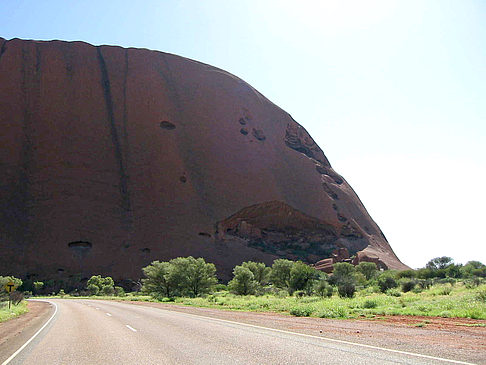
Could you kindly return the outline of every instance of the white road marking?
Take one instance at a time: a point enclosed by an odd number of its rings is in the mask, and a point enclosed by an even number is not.
[[[106,313],[107,316],[113,316],[109,313]]]
[[[132,327],[131,326],[127,324],[126,327],[132,331],[135,332],[137,332],[137,330]]]
[[[177,312],[179,314],[206,319],[239,325],[244,326],[267,330],[288,334],[301,336],[316,339],[322,340],[349,345],[352,345],[365,348],[390,352],[400,354],[434,360],[464,365],[475,365],[477,364],[460,361],[448,359],[415,353],[398,350],[391,349],[364,344],[341,340],[320,336],[306,334],[278,329],[239,322],[192,314],[187,313]],[[175,312],[177,311],[166,310],[162,309],[163,311],[170,312]]]
[[[32,340],[48,325],[55,316],[56,315],[58,310],[58,306],[53,302],[47,301],[49,303],[55,306],[55,310],[53,314],[43,326],[26,342],[15,352],[6,360],[2,363],[2,365],[6,365],[12,361]]]
[[[96,310],[99,310],[101,308],[97,307],[96,306]]]

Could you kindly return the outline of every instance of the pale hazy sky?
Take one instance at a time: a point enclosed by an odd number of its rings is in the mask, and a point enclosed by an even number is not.
[[[184,1],[127,1],[1,0],[0,5],[0,36],[5,38],[81,40],[94,44],[109,44],[153,49],[185,56],[225,69],[248,82],[273,102],[287,111],[306,128],[324,151],[334,168],[348,180],[386,236],[400,259],[412,267],[422,267],[430,258],[447,255],[462,263],[472,259],[486,263],[486,142],[486,2],[461,0],[348,1],[224,0]]]

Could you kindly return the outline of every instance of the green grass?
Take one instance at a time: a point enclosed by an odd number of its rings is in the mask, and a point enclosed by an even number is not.
[[[298,298],[294,297],[281,298],[269,295],[263,296],[238,296],[225,292],[221,292],[202,298],[175,298],[176,303],[185,305],[245,311],[268,311],[291,314],[297,316],[310,316],[326,318],[344,318],[373,317],[387,315],[402,315],[452,317],[479,319],[486,319],[486,302],[482,298],[485,286],[474,289],[467,289],[462,285],[448,286],[438,285],[420,293],[407,292],[398,297],[379,293],[370,293],[366,291],[358,292],[357,296],[350,299],[340,298],[335,295],[331,298],[309,297]]]
[[[238,296],[225,291],[218,292],[204,297],[192,298],[185,297],[161,300],[182,305],[241,311],[274,312],[299,316],[308,316],[326,318],[378,318],[389,315],[434,316],[456,318],[486,319],[486,284],[470,290],[463,285],[459,283],[453,286],[449,284],[434,285],[430,289],[417,293],[411,292],[403,293],[399,296],[374,292],[368,288],[357,292],[355,298],[341,298],[334,294],[331,298],[323,298],[315,296],[297,298],[271,295],[255,296]],[[109,299],[159,302],[152,297],[128,293],[125,297],[115,297],[100,296],[92,297],[77,297],[63,296],[67,298]]]
[[[8,302],[0,302],[0,322],[3,322],[18,316],[27,312],[28,312],[27,303],[23,301],[17,305],[12,304],[10,310],[8,307]]]

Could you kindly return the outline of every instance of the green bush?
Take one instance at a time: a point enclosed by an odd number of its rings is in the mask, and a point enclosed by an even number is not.
[[[401,296],[401,292],[395,288],[391,288],[386,291],[386,295],[390,296],[399,297]]]
[[[295,262],[290,272],[290,282],[289,288],[291,292],[296,291],[304,291],[307,295],[311,295],[315,280],[319,277],[319,272],[315,269],[304,263],[300,261],[297,262]]]
[[[298,317],[307,317],[313,314],[313,309],[309,306],[295,306],[290,309],[290,314],[291,314]]]
[[[360,262],[356,267],[356,271],[362,273],[368,281],[372,279],[377,275],[378,271],[376,264],[372,262]]]
[[[354,273],[355,275],[355,267],[352,265],[348,263],[337,263],[333,265],[333,270],[332,277],[330,278],[335,285],[339,285],[340,282],[347,282],[351,281],[354,282],[355,278]]]
[[[377,300],[370,299],[366,299],[363,303],[362,307],[368,309],[376,308],[378,304],[376,301]]]
[[[478,301],[485,302],[486,304],[486,288],[485,288],[478,290],[476,294],[476,298]]]
[[[88,280],[86,288],[91,295],[113,295],[114,291],[114,280],[110,277],[103,277],[100,275],[94,275]]]
[[[114,292],[115,296],[122,297],[122,296],[126,296],[125,290],[121,287],[119,286],[115,286],[114,288]]]
[[[187,295],[193,297],[210,292],[217,282],[216,275],[216,269],[213,263],[206,263],[203,258],[195,258],[190,256],[188,257],[179,257],[166,262],[155,261],[146,267],[142,269],[146,278],[142,279],[142,291],[148,293],[154,297],[170,297],[176,295]]]
[[[412,291],[415,287],[416,284],[415,280],[405,280],[407,281],[403,281],[401,285],[402,289],[403,292],[407,292]]]
[[[451,291],[452,293],[452,288],[448,286],[441,288],[439,292],[438,291],[439,295],[450,295]]]
[[[318,296],[319,295],[321,297],[328,297],[328,298],[332,297],[333,293],[333,289],[331,285],[325,280],[321,280],[317,282],[317,284],[314,290]]]
[[[248,267],[242,266],[236,266],[233,271],[234,278],[228,283],[229,290],[235,294],[242,295],[246,295],[255,294],[258,283],[254,278],[254,274]]]
[[[244,262],[240,265],[247,268],[253,273],[254,279],[258,284],[260,286],[262,286],[268,283],[271,270],[269,267],[268,267],[263,263],[248,261],[249,262]]]
[[[353,298],[356,291],[356,288],[354,282],[350,281],[341,281],[338,285],[338,295],[343,298]]]
[[[278,288],[289,289],[290,287],[290,280],[291,270],[294,264],[292,261],[285,259],[276,259],[273,263],[270,274],[270,279],[273,285]]]
[[[388,291],[386,290],[392,289],[397,287],[398,285],[397,281],[390,275],[386,273],[385,273],[378,278],[378,285],[380,289],[380,291],[384,293]]]

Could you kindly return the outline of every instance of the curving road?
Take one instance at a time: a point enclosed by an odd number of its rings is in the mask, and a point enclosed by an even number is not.
[[[110,301],[90,300],[49,300],[58,308],[51,320],[28,345],[9,360],[7,364],[214,364],[389,364],[433,364],[462,363],[379,348],[267,328],[162,309]]]

